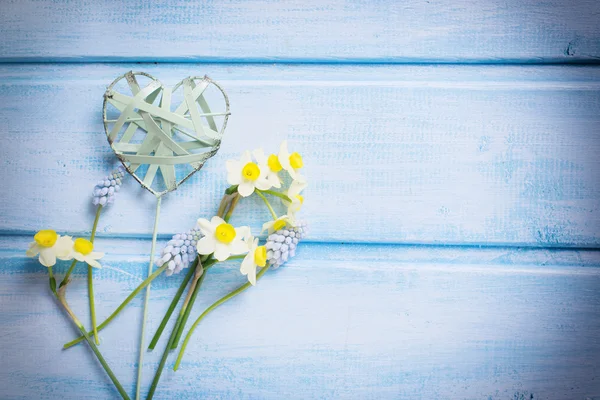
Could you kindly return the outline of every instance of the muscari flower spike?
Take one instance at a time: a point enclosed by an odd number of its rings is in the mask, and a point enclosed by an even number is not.
[[[161,256],[156,258],[155,262],[157,266],[161,266],[167,263],[167,267],[165,274],[169,276],[182,270],[189,267],[190,263],[197,257],[197,243],[203,236],[199,228],[194,228],[185,233],[174,235],[162,250]]]
[[[308,232],[308,227],[306,222],[297,222],[295,227],[286,227],[278,230],[268,236],[266,244],[267,254],[267,260],[273,269],[275,269],[282,265],[291,258],[295,256],[297,246],[302,239],[305,238]]]
[[[121,184],[126,172],[123,166],[120,166],[114,170],[102,180],[97,183],[93,191],[93,203],[96,207],[98,205],[105,206],[114,202],[116,192],[119,192]]]

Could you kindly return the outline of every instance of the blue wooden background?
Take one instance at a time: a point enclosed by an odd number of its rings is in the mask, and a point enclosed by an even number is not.
[[[60,346],[75,335],[71,325],[48,293],[45,269],[23,255],[34,231],[47,227],[79,235],[89,232],[92,220],[91,187],[116,164],[102,129],[101,106],[103,91],[115,77],[131,69],[147,71],[170,85],[189,75],[207,74],[222,84],[230,97],[232,114],[221,152],[185,185],[164,199],[160,228],[161,240],[192,227],[196,219],[213,215],[226,184],[224,161],[258,145],[271,149],[284,138],[304,154],[309,183],[304,211],[311,224],[311,238],[288,265],[267,275],[258,286],[219,309],[200,326],[179,372],[165,372],[156,397],[184,399],[600,399],[600,22],[600,3],[595,0],[428,0],[414,1],[320,0],[128,1],[4,0],[0,2],[0,183],[0,339],[0,397],[4,399],[105,399],[117,397],[110,382],[85,345],[63,352]],[[130,180],[101,221],[97,247],[108,251],[104,268],[95,275],[99,319],[105,318],[146,275],[154,199]],[[101,334],[103,353],[129,392],[134,394],[142,298]],[[233,263],[211,270],[192,316],[245,280]],[[162,276],[153,286],[148,331],[154,332],[180,281]],[[89,323],[85,277],[79,270],[68,298],[84,322]],[[255,199],[243,202],[233,222],[257,227],[267,216]],[[161,353],[147,353],[142,386],[146,392]]]

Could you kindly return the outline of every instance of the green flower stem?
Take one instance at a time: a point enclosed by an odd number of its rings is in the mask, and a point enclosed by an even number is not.
[[[167,323],[170,318],[180,299],[191,278],[195,271],[196,266],[198,261],[197,257],[194,262],[190,267],[188,272],[180,286],[167,311],[160,324],[158,329],[152,339],[149,345],[148,350],[154,350],[155,347],[165,328]]]
[[[191,296],[184,304],[180,312],[181,322],[177,330],[176,335],[172,344],[171,347],[172,350],[176,349],[178,345],[184,329],[200,289],[204,280],[206,276],[206,269],[203,269],[202,273],[199,277],[195,277],[195,280],[190,288]]]
[[[274,220],[277,220],[277,215],[273,209],[271,205],[267,199],[261,192],[262,191],[255,190],[255,191],[259,197],[261,197],[264,202],[269,210]]]
[[[157,277],[167,268],[167,263],[165,263],[151,275],[147,278],[125,299],[110,316],[97,327],[99,331],[106,327],[140,292]],[[83,335],[78,338],[68,343],[63,346],[64,349],[70,348],[85,339]],[[89,334],[93,334],[93,332],[89,332]]]
[[[169,339],[154,377],[146,399],[151,400],[155,392],[165,365],[173,342],[181,322],[181,315],[179,315]]]
[[[278,197],[284,200],[284,201],[291,202],[291,199],[287,196],[281,193],[271,190],[263,190],[255,189],[258,191],[264,194],[267,194]]]
[[[87,278],[88,284],[89,304],[92,326],[92,330],[96,345],[100,345],[99,341],[97,327],[96,322],[95,303],[94,298],[93,279],[92,281],[93,276],[93,272],[92,267],[88,264],[88,274]]]
[[[218,209],[217,216],[221,217],[225,214],[226,210],[229,205],[233,195],[225,194],[222,198]]]
[[[207,308],[198,318],[193,324],[187,334],[180,350],[173,369],[176,371],[178,369],[189,340],[198,324],[212,311],[220,305],[226,302],[241,293],[247,289],[252,285],[248,282],[217,301]],[[257,275],[257,281],[266,273],[270,266],[268,265],[262,268]]]
[[[237,193],[236,193],[231,200],[229,204],[229,208],[227,212],[224,217],[225,222],[228,222],[231,217],[234,210],[241,196]]]
[[[92,229],[90,238],[90,242],[94,242],[95,237],[99,220],[101,212],[103,208],[102,205],[98,205]]]
[[[130,399],[126,392],[110,368],[94,342],[90,337],[81,323],[70,308],[65,297],[65,291],[66,287],[63,287],[57,295],[57,297],[64,308],[80,331],[98,359],[100,363],[121,395],[123,399],[130,400]]]
[[[88,263],[88,285],[89,303],[91,319],[93,335],[97,346],[100,344],[98,334],[96,321],[95,302],[94,298],[93,279],[93,268]],[[94,241],[101,212],[102,208],[102,205],[99,205],[97,209],[90,238],[90,242],[93,243]]]
[[[238,185],[233,185],[226,189],[225,193],[229,195],[236,193],[238,188]]]
[[[56,290],[56,280],[53,273],[52,266],[50,266],[48,267],[49,277],[49,285],[53,293],[57,296],[58,296],[58,294]]]
[[[68,283],[69,279],[70,276],[74,268],[77,263],[77,260],[74,259],[71,264],[64,277],[59,286],[59,288],[61,288]]]

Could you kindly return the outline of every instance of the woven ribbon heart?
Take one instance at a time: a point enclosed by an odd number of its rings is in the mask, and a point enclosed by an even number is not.
[[[130,174],[145,188],[158,197],[177,188],[180,184],[200,169],[208,159],[215,155],[219,148],[230,112],[228,98],[222,88],[208,77],[187,77],[172,88],[168,88],[149,74],[131,71],[116,79],[108,88],[104,96],[103,115],[105,129],[110,146]],[[221,110],[214,113],[210,108],[219,105]],[[142,80],[148,83],[143,87],[139,84]]]

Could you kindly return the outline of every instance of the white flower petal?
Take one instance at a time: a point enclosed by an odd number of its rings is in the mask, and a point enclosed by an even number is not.
[[[216,229],[219,225],[226,223],[222,218],[218,216],[213,216],[210,222],[212,226]]]
[[[273,226],[275,223],[275,221],[269,221],[263,224],[261,233],[263,233],[265,231],[269,231],[269,233],[273,233],[271,231]]]
[[[239,184],[238,189],[239,194],[244,197],[248,197],[249,196],[254,192],[255,188],[253,184],[249,181],[243,181],[243,182]]]
[[[54,251],[53,248],[41,248],[40,251],[39,256],[39,260],[41,264],[47,267],[54,266],[56,263],[56,256]]]
[[[29,257],[34,257],[40,253],[40,247],[37,243],[37,242],[34,241],[30,243],[29,246],[28,250],[26,252],[26,256]]]
[[[266,176],[258,179],[254,182],[254,186],[260,190],[267,190],[271,188],[272,186],[269,181],[269,180],[266,179]],[[238,190],[239,192],[239,187]]]
[[[290,197],[294,197],[301,193],[308,185],[304,177],[301,176],[299,177],[305,180],[298,180],[300,179],[295,180],[291,183],[289,188],[288,191],[288,196]]]
[[[197,246],[197,250],[199,254],[203,255],[207,255],[213,253],[215,250],[216,244],[216,240],[213,235],[209,235],[211,236],[205,236],[198,241]]]
[[[102,267],[100,263],[93,258],[88,255],[88,256],[85,257],[85,262],[89,265],[95,268],[101,269]]]
[[[216,242],[216,247],[214,253],[214,257],[219,261],[223,261],[227,259],[231,254],[230,250],[228,245],[224,244],[225,243]]]
[[[210,236],[214,235],[215,229],[215,228],[211,223],[211,222],[206,219],[202,218],[201,218],[197,220],[197,224],[201,231],[204,236]]]
[[[242,168],[248,163],[252,162],[252,157],[250,151],[246,150],[242,155],[240,162],[241,166],[240,170]]]
[[[272,173],[267,176],[269,183],[272,187],[279,188],[281,187],[281,181],[279,177],[276,173]]]
[[[228,172],[237,171],[241,171],[242,167],[240,161],[236,160],[227,160],[226,163],[226,169]]]
[[[249,282],[254,286],[256,283],[256,270],[257,266],[254,262],[254,253],[249,253],[244,259],[241,264],[240,271],[243,275],[247,275]]]
[[[264,153],[263,149],[261,148],[257,148],[259,149],[255,149],[252,153],[254,157],[259,164],[262,164],[267,165],[268,161],[268,159]]]
[[[247,241],[252,237],[251,235],[251,231],[250,227],[246,226],[244,226],[240,227],[234,228],[236,232],[236,239],[240,238]]]
[[[105,253],[101,252],[92,252],[87,256],[96,260],[101,259],[103,256],[104,258]]]
[[[76,261],[84,262],[85,260],[84,254],[77,252],[74,251],[72,254],[74,259],[78,260]]]
[[[68,236],[60,236],[57,240],[54,246],[56,257],[61,260],[69,260],[73,258],[72,256],[74,241],[73,243],[72,237]]]
[[[281,143],[280,150],[278,155],[278,159],[283,169],[284,169],[289,172],[290,168],[292,170],[289,158],[290,156],[287,146],[287,141],[284,141]]]
[[[248,246],[246,242],[242,240],[237,240],[237,237],[234,241],[229,244],[228,249],[229,254],[238,255],[246,254],[249,250]]]
[[[227,173],[227,180],[228,184],[233,185],[239,185],[242,181],[242,177],[240,171],[232,171]]]
[[[300,176],[296,171],[296,170],[291,167],[291,164],[286,170],[292,179],[295,180]]]

